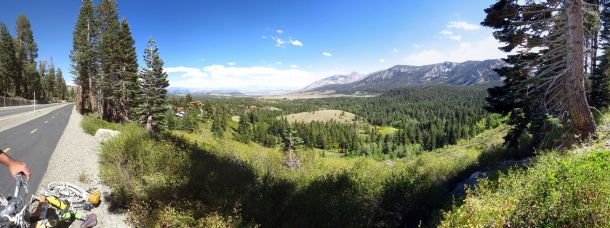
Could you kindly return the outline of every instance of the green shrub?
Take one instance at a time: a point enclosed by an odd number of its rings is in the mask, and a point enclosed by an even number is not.
[[[120,127],[122,134],[104,144],[100,155],[101,177],[112,189],[112,200],[117,207],[127,209],[131,220],[136,226],[152,227],[161,226],[175,227],[222,226],[234,227],[258,224],[265,227],[276,227],[331,226],[337,227],[386,226],[415,226],[428,221],[445,205],[449,203],[448,193],[453,183],[464,178],[480,164],[477,160],[485,149],[481,145],[491,148],[500,143],[504,130],[497,129],[459,145],[417,155],[408,158],[382,162],[363,157],[322,157],[319,150],[301,150],[298,155],[302,161],[302,167],[295,170],[284,167],[284,153],[278,148],[266,148],[254,143],[248,144],[239,143],[229,134],[219,137],[213,136],[210,123],[201,123],[201,128],[193,132],[183,131],[170,132],[155,136],[148,134],[144,129],[132,124]]]
[[[583,155],[575,154],[564,155],[553,152],[538,157],[535,163],[525,170],[511,170],[508,174],[502,175],[496,180],[484,180],[474,190],[470,191],[462,205],[457,205],[452,209],[444,214],[443,227],[561,227],[610,227],[610,152],[604,150],[589,152]]]
[[[94,135],[98,129],[108,129],[117,130],[119,129],[119,125],[105,121],[93,115],[84,115],[81,124],[81,126],[87,134]]]

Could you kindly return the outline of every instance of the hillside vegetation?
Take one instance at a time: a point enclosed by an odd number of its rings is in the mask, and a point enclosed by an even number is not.
[[[564,153],[548,152],[535,158],[529,166],[523,169],[514,169],[502,174],[496,180],[484,180],[469,192],[462,205],[456,206],[444,214],[444,220],[440,226],[445,227],[610,227],[610,152],[606,143],[578,149]]]
[[[102,179],[113,188],[112,198],[119,208],[126,208],[134,224],[145,226],[246,226],[258,224],[267,227],[338,226],[387,226],[412,225],[431,222],[440,215],[440,209],[450,204],[449,194],[454,184],[479,167],[493,164],[504,156],[499,147],[507,128],[489,130],[473,139],[417,156],[389,161],[378,161],[365,157],[339,158],[323,157],[323,151],[315,149],[302,150],[297,152],[302,164],[297,170],[285,166],[285,154],[278,148],[268,148],[252,143],[245,144],[236,141],[228,134],[221,138],[213,137],[209,121],[193,132],[175,131],[154,137],[136,125],[116,126],[123,134],[103,145],[101,156]],[[94,122],[94,118],[86,118],[83,124],[87,126],[99,124]],[[236,128],[234,123],[229,130]]]

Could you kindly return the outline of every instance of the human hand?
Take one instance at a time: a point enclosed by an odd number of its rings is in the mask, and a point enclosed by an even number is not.
[[[27,178],[27,180],[29,180],[31,175],[30,171],[25,162],[16,160],[13,160],[7,164],[7,168],[8,168],[12,176],[15,177],[22,171]]]

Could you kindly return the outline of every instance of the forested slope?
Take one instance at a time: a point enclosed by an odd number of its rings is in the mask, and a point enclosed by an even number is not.
[[[439,149],[406,159],[379,161],[364,157],[340,158],[324,156],[324,151],[316,149],[299,150],[300,166],[296,169],[286,166],[286,154],[279,148],[267,148],[251,142],[245,144],[235,140],[231,133],[239,126],[231,121],[226,133],[221,137],[213,136],[212,123],[208,121],[192,132],[173,131],[154,138],[141,128],[131,125],[123,126],[109,125],[123,131],[121,135],[105,144],[101,155],[102,177],[113,189],[113,199],[120,208],[127,208],[135,224],[147,226],[159,225],[172,226],[184,225],[189,226],[246,226],[258,224],[267,227],[326,226],[409,226],[432,223],[440,214],[440,209],[450,204],[450,193],[455,184],[479,168],[493,165],[507,155],[501,148],[502,138],[506,131],[504,127],[487,131],[473,139],[460,141],[457,145]],[[89,130],[101,125],[108,125],[89,117],[83,124]]]

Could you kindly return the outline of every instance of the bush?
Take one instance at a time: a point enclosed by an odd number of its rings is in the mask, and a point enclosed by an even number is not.
[[[295,170],[284,167],[284,155],[279,148],[268,148],[255,144],[245,144],[235,141],[230,133],[220,137],[213,136],[210,123],[201,123],[201,128],[191,133],[187,131],[176,131],[154,136],[135,125],[127,125],[120,128],[123,134],[103,144],[100,163],[102,180],[113,188],[112,199],[116,207],[128,209],[130,220],[137,226],[151,227],[160,226],[227,226],[232,227],[259,224],[264,227],[345,226],[351,227],[374,226],[414,226],[420,223],[426,224],[433,216],[437,216],[438,210],[449,203],[448,193],[453,183],[467,175],[479,164],[477,160],[484,149],[480,145],[501,143],[503,129],[496,129],[477,138],[469,144],[454,146],[400,160],[378,162],[371,158],[359,157],[340,158],[336,157],[319,157],[320,150],[303,150],[298,152],[303,167]],[[233,131],[231,126],[227,131]]]
[[[457,205],[444,214],[443,227],[561,227],[610,227],[610,152],[604,150],[590,152],[584,155],[571,154],[565,155],[553,152],[539,157],[535,163],[527,170],[510,170],[508,174],[502,175],[495,181],[489,180],[481,181],[476,189],[469,191],[463,205]]]
[[[119,129],[119,125],[105,121],[93,115],[84,115],[81,124],[81,126],[87,134],[94,135],[98,129],[108,129],[117,130]]]

